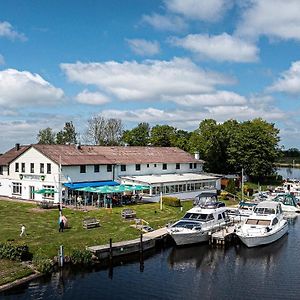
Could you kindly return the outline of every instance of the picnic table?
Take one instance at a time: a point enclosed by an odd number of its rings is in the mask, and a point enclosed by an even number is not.
[[[122,218],[126,219],[129,218],[135,218],[136,216],[136,212],[134,210],[130,209],[124,209],[121,214]]]
[[[98,219],[96,218],[85,218],[83,221],[83,227],[87,229],[98,227],[100,226],[100,223]]]

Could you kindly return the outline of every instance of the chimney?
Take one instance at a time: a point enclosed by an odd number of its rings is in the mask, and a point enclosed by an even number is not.
[[[194,155],[195,159],[199,160],[200,159],[200,155],[199,152],[195,152]]]
[[[16,151],[20,150],[20,144],[18,143],[16,143],[15,146]]]
[[[77,144],[76,145],[76,149],[81,150],[81,144],[79,143]]]

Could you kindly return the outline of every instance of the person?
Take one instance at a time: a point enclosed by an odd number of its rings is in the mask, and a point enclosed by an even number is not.
[[[22,224],[21,229],[20,237],[24,237],[22,236],[26,235],[26,229],[24,225],[23,226]]]
[[[59,232],[63,232],[64,230],[64,222],[63,217],[60,218],[59,227]]]

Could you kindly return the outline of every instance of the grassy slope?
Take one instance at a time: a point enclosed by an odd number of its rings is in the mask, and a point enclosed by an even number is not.
[[[60,245],[64,245],[66,255],[70,254],[72,248],[83,248],[87,246],[105,244],[109,242],[109,238],[112,238],[114,242],[133,239],[139,236],[139,231],[129,226],[132,222],[121,218],[121,211],[126,207],[116,207],[111,210],[102,208],[97,210],[87,212],[76,210],[64,209],[64,214],[67,218],[71,228],[62,233],[58,233],[58,210],[44,210],[36,211],[36,204],[29,204],[20,202],[0,201],[0,242],[4,242],[8,240],[21,241],[25,242],[29,247],[30,251],[35,255],[50,257],[56,256]],[[148,221],[153,228],[156,229],[165,225],[169,222],[176,220],[182,217],[184,212],[192,206],[192,202],[183,202],[183,212],[178,208],[164,206],[163,212],[159,210],[159,204],[155,203],[129,206],[137,212],[137,217]],[[100,221],[101,227],[87,230],[82,227],[82,220],[87,217],[97,217]],[[19,237],[21,223],[26,226],[27,236],[22,238]]]

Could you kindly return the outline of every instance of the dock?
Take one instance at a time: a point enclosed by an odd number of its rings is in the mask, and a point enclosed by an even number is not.
[[[233,238],[235,235],[235,225],[231,225],[223,227],[222,228],[216,231],[211,233],[209,241],[211,245],[218,245],[225,246],[226,243],[231,242]]]
[[[135,239],[133,240],[118,242],[113,243],[111,239],[109,244],[95,246],[87,247],[87,250],[91,251],[99,260],[104,259],[110,259],[114,257],[136,253],[145,251],[154,248],[156,245],[157,241],[160,241],[166,237],[168,233],[166,227],[160,229],[152,231],[147,233],[141,234],[140,238]]]

